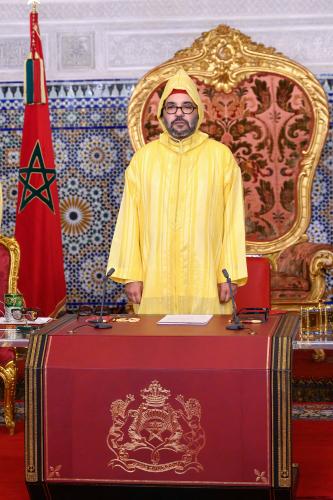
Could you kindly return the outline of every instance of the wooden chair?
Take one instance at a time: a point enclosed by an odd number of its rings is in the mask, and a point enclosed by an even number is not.
[[[17,368],[16,349],[8,347],[0,347],[0,377],[4,383],[4,410],[5,424],[9,430],[10,434],[14,434],[15,424],[14,416],[15,404],[15,395],[17,376]],[[15,238],[9,238],[0,235],[0,297],[2,301],[5,293],[17,293],[17,285],[20,255],[20,251],[19,246]]]
[[[266,256],[271,260],[271,300],[273,308],[297,310],[302,305],[313,305],[325,296],[325,272],[333,267],[333,245],[309,243],[306,233],[311,218],[311,197],[312,183],[328,130],[329,118],[327,99],[318,81],[307,69],[270,48],[255,43],[247,36],[223,24],[197,38],[190,48],[179,51],[173,58],[149,72],[138,83],[131,99],[128,114],[128,124],[131,141],[135,150],[158,137],[160,130],[156,115],[159,99],[166,81],[182,66],[195,80],[205,108],[205,117],[201,130],[230,147],[242,171],[244,186],[248,253]]]

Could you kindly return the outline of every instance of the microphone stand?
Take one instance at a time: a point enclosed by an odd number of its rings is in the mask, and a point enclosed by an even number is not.
[[[229,287],[230,295],[232,302],[232,310],[233,308],[232,317],[232,321],[228,326],[227,324],[226,329],[231,330],[239,330],[244,329],[244,325],[241,322],[238,316],[235,302],[234,295],[232,288],[231,280],[229,275],[226,269],[223,269],[222,272],[224,276],[225,277]]]
[[[108,272],[103,278],[103,292],[101,305],[100,314],[97,320],[89,320],[88,323],[90,325],[97,329],[108,329],[112,328],[112,324],[103,321],[103,310],[105,301],[106,291],[106,287],[108,278],[114,273],[115,269],[111,268]]]

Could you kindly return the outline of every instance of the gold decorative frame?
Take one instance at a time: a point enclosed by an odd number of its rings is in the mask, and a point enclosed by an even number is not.
[[[20,250],[18,242],[15,238],[6,237],[0,234],[0,244],[7,249],[10,256],[10,268],[8,280],[8,287],[7,289],[8,293],[17,293],[17,285],[19,268],[20,260]]]
[[[5,365],[0,365],[0,378],[2,378],[4,382],[4,414],[6,427],[8,428],[11,435],[14,435],[15,425],[14,413],[15,403],[15,395],[17,376],[17,353],[15,348],[13,348],[14,354],[14,358],[6,363]],[[8,293],[17,293],[17,286],[20,258],[20,250],[19,245],[16,239],[7,237],[0,235],[0,244],[4,246],[8,251],[10,258],[10,265],[7,290]]]
[[[4,366],[0,365],[0,378],[2,378],[4,383],[4,414],[5,424],[9,431],[10,435],[14,435],[15,425],[14,415],[15,399],[15,395],[17,376],[16,349],[12,349],[14,350],[14,359],[6,363]]]
[[[142,122],[145,105],[152,93],[182,66],[190,75],[214,87],[219,91],[229,92],[244,79],[259,72],[273,73],[290,79],[302,88],[312,106],[314,125],[309,147],[303,151],[297,188],[298,198],[298,209],[294,224],[288,232],[273,241],[259,242],[247,241],[247,250],[248,254],[265,254],[272,260],[273,266],[279,254],[288,247],[307,240],[305,232],[310,222],[311,212],[311,189],[314,175],[327,134],[329,123],[329,115],[327,99],[323,89],[312,73],[301,65],[289,59],[274,49],[253,42],[251,38],[234,29],[224,25],[220,25],[196,39],[191,47],[177,52],[173,58],[149,72],[137,84],[131,99],[128,112],[128,126],[131,141],[135,151],[144,145]],[[323,287],[323,282],[319,279],[311,295],[316,296]],[[325,260],[332,260],[331,256],[326,251]],[[317,271],[313,269],[314,274],[318,275]]]

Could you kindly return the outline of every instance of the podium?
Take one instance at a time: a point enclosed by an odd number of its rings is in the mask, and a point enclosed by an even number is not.
[[[26,365],[26,433],[25,454],[26,482],[32,499],[50,498],[55,499],[117,499],[189,498],[292,499],[294,482],[291,458],[291,363],[292,341],[298,330],[298,316],[286,315],[271,317],[266,324],[250,324],[248,329],[233,332],[226,329],[228,317],[214,316],[206,326],[157,325],[160,316],[142,316],[138,322],[113,322],[113,330],[95,330],[87,323],[87,319],[67,315],[46,326],[31,338]]]

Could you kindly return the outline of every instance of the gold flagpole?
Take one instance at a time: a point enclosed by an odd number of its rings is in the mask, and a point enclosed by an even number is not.
[[[27,4],[30,5],[32,5],[32,9],[31,7],[33,13],[37,13],[38,12],[37,9],[37,5],[40,4],[40,0],[28,0]]]
[[[38,23],[38,12],[37,7],[40,3],[40,0],[28,0],[28,5],[31,5],[30,20],[30,52],[25,64],[24,81],[24,100],[25,104],[45,104],[47,100],[46,93],[46,88],[44,65],[41,46]]]

